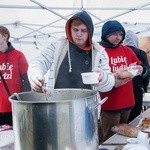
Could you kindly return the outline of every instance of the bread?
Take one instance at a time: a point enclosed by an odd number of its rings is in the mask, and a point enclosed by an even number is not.
[[[146,117],[148,118],[144,118],[138,126],[136,126],[129,124],[119,124],[111,128],[111,131],[115,133],[129,137],[131,137],[136,138],[138,135],[139,131],[145,132],[148,133],[148,137],[150,137],[150,117]]]
[[[131,137],[136,138],[140,130],[139,128],[130,124],[119,124],[111,128],[111,131],[115,133],[129,137]]]
[[[150,128],[150,117],[146,117],[148,118],[144,118],[139,126],[140,129],[143,130]]]

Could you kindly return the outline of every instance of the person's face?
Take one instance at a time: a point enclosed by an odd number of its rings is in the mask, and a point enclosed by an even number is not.
[[[83,49],[86,45],[88,38],[88,30],[86,26],[87,25],[82,24],[78,26],[76,26],[72,25],[71,28],[71,34],[74,44],[80,48]]]
[[[3,36],[0,32],[0,45],[3,44],[4,41],[6,41],[6,36]]]
[[[0,51],[3,52],[5,50],[3,49],[5,44],[6,44],[7,36],[2,36],[4,35],[0,34]]]
[[[116,32],[107,37],[107,39],[110,43],[114,45],[118,45],[122,39],[123,37],[123,36],[122,32]]]

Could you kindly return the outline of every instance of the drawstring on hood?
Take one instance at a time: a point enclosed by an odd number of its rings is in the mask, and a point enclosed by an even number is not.
[[[68,43],[68,48],[67,46],[68,50],[68,55],[69,67],[69,72],[72,72],[71,60],[70,56],[69,45],[69,41]]]
[[[119,46],[123,41],[125,37],[125,30],[123,26],[117,21],[115,20],[111,20],[113,21],[108,21],[103,25],[102,30],[101,40],[102,40],[100,43],[105,46],[109,48],[115,48]],[[120,31],[123,33],[122,38],[122,39],[118,45],[115,45],[115,46],[108,41],[107,38],[108,36],[116,32],[117,32]]]
[[[132,32],[134,31],[128,30],[126,33],[126,37],[124,41],[124,45],[131,46],[138,48],[138,38],[136,34],[137,33]]]
[[[91,50],[92,40],[94,29],[93,23],[91,18],[89,14],[85,11],[80,11],[82,12],[79,12],[72,16],[67,22],[65,27],[66,33],[66,35],[69,41],[74,44],[71,36],[71,24],[72,20],[77,19],[77,18],[84,22],[88,29],[89,33],[88,43],[86,47],[85,46],[84,50]]]

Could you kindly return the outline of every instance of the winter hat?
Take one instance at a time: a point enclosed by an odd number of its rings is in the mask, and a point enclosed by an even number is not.
[[[121,42],[124,40],[125,36],[125,30],[123,26],[117,21],[115,20],[110,20],[112,21],[108,21],[103,25],[102,30],[102,32],[101,39],[104,40],[106,39],[106,37],[116,32],[121,31],[123,34],[123,38]]]

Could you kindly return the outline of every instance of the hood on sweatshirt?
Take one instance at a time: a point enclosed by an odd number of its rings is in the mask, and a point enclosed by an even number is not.
[[[124,45],[136,47],[137,49],[138,45],[138,38],[136,34],[137,33],[132,32],[134,31],[128,30],[126,33],[126,34],[123,44],[124,42]]]
[[[8,44],[7,42],[8,47],[4,52],[0,52],[0,54],[3,53],[5,54],[5,61],[6,65],[8,61],[8,52],[13,51],[15,49],[9,41]],[[7,66],[7,67],[8,67],[9,66]]]
[[[7,45],[7,49],[6,49],[2,52],[0,50],[0,54],[1,53],[6,53],[15,49],[11,43],[12,42],[8,42]]]
[[[79,18],[77,19],[79,19],[87,26],[89,34],[88,43],[86,47],[85,46],[84,50],[90,50],[91,48],[92,40],[94,29],[93,22],[89,14],[85,11],[80,11],[82,12],[79,12],[72,16],[67,22],[65,27],[66,33],[66,35],[69,41],[74,44],[72,39],[71,32],[71,24],[72,20]]]
[[[123,26],[119,22],[115,20],[110,20],[112,21],[108,21],[103,25],[102,29],[101,40],[103,40],[99,43],[103,43],[101,44],[107,47],[114,48],[119,46],[123,41],[125,37],[125,30]],[[109,43],[109,41],[107,39],[108,36],[116,32],[121,32],[123,33],[122,38],[122,39],[118,45],[114,46],[113,44]]]

